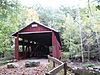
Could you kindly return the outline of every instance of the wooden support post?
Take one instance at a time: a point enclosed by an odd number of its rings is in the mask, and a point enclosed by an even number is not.
[[[53,69],[55,66],[55,62],[53,60]]]
[[[47,75],[55,75],[63,69],[64,69],[64,75],[67,75],[67,69],[68,67],[66,62],[64,63],[56,58],[52,57],[51,58],[48,54],[48,59],[52,61],[53,61],[53,66],[54,68],[50,71],[47,73],[44,74]],[[55,64],[57,64],[59,65],[55,67]]]
[[[25,55],[24,55],[26,59],[26,53],[27,47],[26,45],[24,49]]]
[[[64,75],[67,75],[67,63],[65,61],[64,66]]]
[[[22,46],[23,54],[23,58],[25,58],[25,54],[24,43],[24,39],[22,39],[22,44],[23,42]]]
[[[50,62],[50,56],[48,54],[48,62]]]
[[[18,61],[19,59],[19,42],[18,33],[15,39],[15,57]]]
[[[22,39],[22,49],[24,53],[24,39]]]

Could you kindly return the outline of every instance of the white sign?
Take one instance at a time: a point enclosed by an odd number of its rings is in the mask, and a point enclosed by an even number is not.
[[[37,27],[39,25],[35,24],[32,24],[32,27]]]

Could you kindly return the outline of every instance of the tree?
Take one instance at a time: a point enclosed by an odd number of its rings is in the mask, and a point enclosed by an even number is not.
[[[0,48],[0,52],[3,53],[3,57],[4,56],[6,52],[12,52],[13,50],[13,46],[12,48],[13,44],[12,41],[13,37],[12,39],[12,34],[20,28],[20,27],[25,25],[24,22],[25,24],[24,20],[25,22],[25,16],[22,15],[25,15],[25,8],[22,7],[24,6],[21,6],[19,2],[16,0],[9,0],[11,1],[5,0],[0,0],[0,10],[1,8],[0,13],[0,43],[1,41]]]

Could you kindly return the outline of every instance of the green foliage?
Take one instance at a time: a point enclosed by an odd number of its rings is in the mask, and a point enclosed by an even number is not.
[[[100,6],[98,5],[95,7],[99,10],[100,10]]]
[[[95,65],[96,64],[92,64],[86,63],[88,64],[84,64],[81,66],[88,67],[94,67]]]
[[[64,52],[68,52],[69,55],[67,56],[73,56],[71,57],[77,56],[81,56],[81,37],[82,39],[82,43],[83,51],[88,51],[88,50],[92,51],[90,53],[90,57],[92,56],[96,57],[97,56],[96,52],[93,52],[94,50],[99,51],[97,50],[98,48],[94,45],[97,45],[96,38],[97,38],[96,33],[97,31],[99,35],[100,29],[99,31],[100,27],[100,17],[99,15],[100,11],[96,9],[98,9],[98,7],[96,7],[95,1],[90,3],[89,2],[90,6],[91,7],[87,6],[83,8],[78,8],[80,9],[73,7],[66,7],[66,5],[61,6],[60,8],[55,10],[55,9],[50,8],[46,8],[39,6],[34,6],[33,8],[35,7],[40,17],[40,20],[42,23],[54,28],[60,32],[62,44],[62,49]],[[81,34],[82,34],[80,37],[80,25],[81,27]],[[84,54],[86,58],[87,56],[86,54]],[[79,18],[79,14],[80,16],[80,21]],[[94,17],[90,16],[93,15],[94,15]],[[100,38],[100,37],[98,34],[99,38]],[[79,12],[80,10],[80,14]],[[94,18],[96,19],[93,19]]]
[[[7,60],[2,60],[4,61],[0,61],[0,66],[4,65],[10,62]]]
[[[70,56],[70,52],[62,52],[62,61],[66,61],[69,57]]]
[[[91,9],[89,9],[89,6],[87,6],[83,8],[78,8],[80,9],[73,7],[66,7],[66,5],[61,6],[59,9],[46,8],[41,6],[34,3],[34,6],[30,8],[35,9],[35,10],[38,14],[40,19],[40,22],[55,29],[59,31],[60,33],[62,44],[62,51],[67,52],[69,53],[67,54],[63,54],[67,57],[72,56],[72,57],[76,56],[80,56],[81,50],[81,42],[82,44],[84,52],[85,51],[91,50],[90,56],[96,57],[97,56],[96,52],[97,53],[99,44],[97,42],[97,37],[99,41],[100,39],[100,15],[99,4],[97,5],[96,6],[95,2],[91,2],[90,5]],[[27,10],[31,9],[26,7],[20,4],[19,0],[0,0],[0,53],[6,54],[6,52],[8,52],[8,56],[10,52],[14,50],[13,45],[13,41],[11,36],[13,33],[26,26],[27,14]],[[80,25],[81,27],[81,33],[82,35],[80,37]],[[80,21],[79,18],[79,14],[80,16]],[[82,39],[82,42],[79,40]],[[98,33],[98,38],[97,36]],[[80,14],[79,12],[80,10]],[[96,33],[97,31],[97,35]],[[93,52],[94,50],[95,52]]]
[[[20,3],[16,0],[9,0],[11,1],[7,0],[0,0],[0,53],[3,53],[3,56],[8,53],[8,55],[12,55],[11,54],[14,49],[13,47],[12,34],[17,31],[19,31],[17,30],[23,26],[25,22],[24,23],[25,16],[24,16],[26,11],[24,7],[20,5]],[[22,16],[23,14],[23,18]]]

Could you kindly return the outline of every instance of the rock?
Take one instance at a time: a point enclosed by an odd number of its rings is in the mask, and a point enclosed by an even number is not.
[[[100,69],[100,66],[95,66],[92,68],[96,69]]]
[[[25,67],[31,67],[31,62],[27,61],[25,63]]]
[[[40,62],[38,61],[26,61],[25,63],[25,67],[35,67],[40,65]]]
[[[88,67],[88,70],[93,71],[93,67]]]
[[[100,66],[94,66],[93,69],[95,72],[99,72],[100,74]]]
[[[16,63],[8,63],[7,66],[7,68],[18,68],[20,66]]]
[[[75,66],[71,69],[76,70],[79,68]]]
[[[16,59],[11,60],[14,62],[15,62],[19,61]]]
[[[10,63],[19,61],[17,59],[13,59],[9,61]]]

